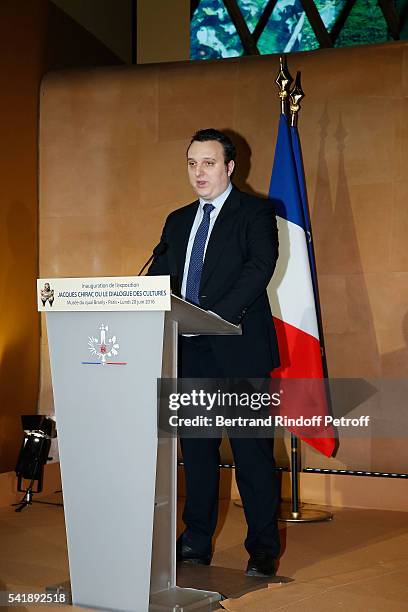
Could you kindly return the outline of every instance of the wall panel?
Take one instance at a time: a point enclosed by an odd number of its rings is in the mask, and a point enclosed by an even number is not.
[[[136,273],[158,241],[164,219],[171,210],[194,199],[187,182],[184,153],[193,130],[211,125],[235,132],[239,143],[237,185],[265,195],[269,184],[279,110],[274,81],[278,64],[276,56],[230,60],[50,74],[43,84],[41,112],[40,263],[42,276],[70,276]],[[407,161],[406,84],[402,66],[407,65],[408,44],[395,43],[374,47],[323,50],[313,53],[291,55],[289,61],[292,73],[301,68],[306,96],[299,119],[314,232],[330,376],[345,377],[404,377],[407,371],[407,341],[408,263],[405,167]],[[407,458],[394,456],[392,441],[373,448],[371,441],[347,442],[335,460],[327,461],[308,451],[306,464],[371,468],[405,469]],[[42,392],[50,404],[49,379],[43,379]]]

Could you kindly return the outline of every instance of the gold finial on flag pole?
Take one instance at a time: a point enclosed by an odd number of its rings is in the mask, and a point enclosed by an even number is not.
[[[289,102],[291,117],[291,127],[297,127],[298,119],[298,114],[301,107],[300,103],[305,96],[301,86],[301,74],[298,70],[296,77],[294,85],[292,89],[289,94]]]
[[[289,94],[289,90],[292,83],[293,79],[288,69],[287,65],[286,56],[280,56],[279,60],[280,64],[280,68],[277,76],[275,82],[279,88],[279,95],[281,102],[281,113],[286,115],[288,111],[288,105],[287,105]]]

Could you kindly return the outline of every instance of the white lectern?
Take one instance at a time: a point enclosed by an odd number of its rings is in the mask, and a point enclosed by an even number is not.
[[[104,298],[95,289],[101,279],[68,279],[89,282],[81,284],[94,292],[95,301],[106,306],[101,310],[86,310],[85,298],[91,307],[92,295],[84,296],[82,310],[73,310],[81,303],[74,291],[57,291],[52,285],[67,278],[48,281],[42,299],[46,315],[59,446],[72,596],[73,604],[94,608],[138,612],[173,610],[212,610],[219,599],[218,593],[178,588],[176,584],[176,439],[157,437],[157,379],[161,377],[177,378],[177,335],[183,333],[220,334],[240,334],[240,328],[176,297],[171,296],[171,310],[148,310],[149,302],[145,300],[142,310],[129,311],[129,302],[120,297],[109,312],[108,290]],[[44,294],[53,292],[54,304],[44,303]],[[57,297],[71,305],[68,310],[58,304]],[[121,310],[121,301],[126,304],[127,311]],[[39,292],[44,282],[39,280]],[[145,277],[139,279],[143,287]]]

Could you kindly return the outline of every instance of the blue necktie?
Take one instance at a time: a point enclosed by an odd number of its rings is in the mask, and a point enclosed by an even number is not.
[[[194,240],[191,253],[186,284],[186,300],[192,303],[199,305],[199,291],[204,258],[205,246],[208,234],[210,223],[210,215],[214,207],[211,203],[206,203],[203,208],[203,218],[197,230]]]

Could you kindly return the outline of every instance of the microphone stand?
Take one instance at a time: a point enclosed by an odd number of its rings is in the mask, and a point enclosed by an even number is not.
[[[144,265],[141,269],[138,274],[138,276],[142,275],[143,272],[150,263],[151,263],[155,256],[154,251],[153,254],[151,256]]]
[[[158,245],[154,248],[151,256],[144,265],[140,271],[139,270],[138,276],[142,275],[143,272],[148,265],[157,257],[165,253],[168,247],[168,244],[162,240],[161,240]]]

